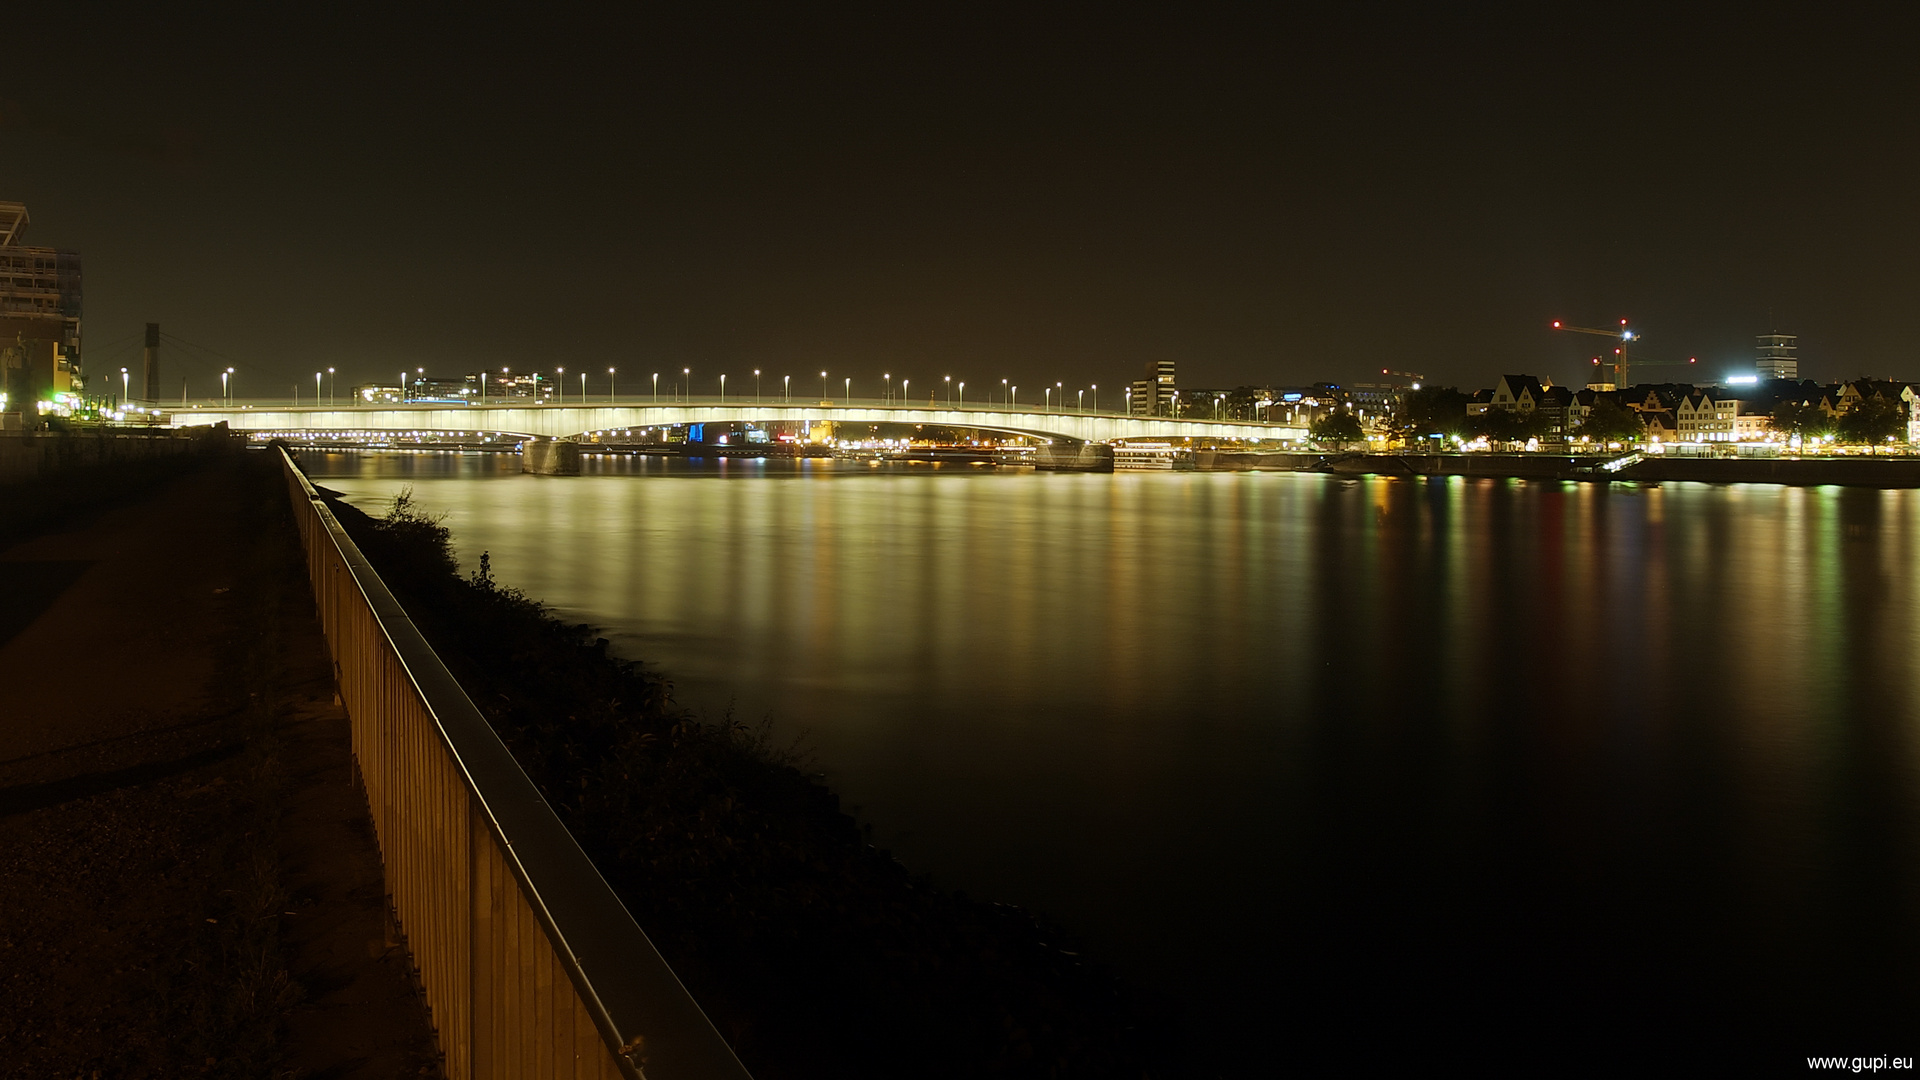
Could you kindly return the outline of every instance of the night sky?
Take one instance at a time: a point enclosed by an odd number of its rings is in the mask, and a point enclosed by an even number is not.
[[[1116,387],[1152,360],[1174,359],[1184,386],[1360,381],[1387,366],[1474,388],[1514,370],[1584,383],[1596,340],[1555,338],[1549,319],[1602,325],[1631,316],[1654,355],[1702,357],[1703,378],[1751,358],[1754,333],[1801,334],[1803,376],[1920,375],[1920,141],[1914,25],[1845,18],[1825,5],[1771,14],[1745,4],[1673,17],[1610,8],[1533,17],[1340,5],[1327,17],[1168,6],[1159,13],[894,9],[718,7],[570,19],[536,7],[499,15],[329,7],[302,20],[266,6],[190,16],[61,3],[55,11],[7,17],[11,77],[0,91],[0,196],[29,204],[32,241],[84,253],[88,363],[96,374],[127,363],[147,320],[213,353],[167,352],[169,389],[183,373],[210,395],[218,356],[238,360],[242,396],[284,396],[328,364],[353,381],[498,366],[619,370],[637,392],[648,373],[692,366],[700,394],[720,372],[852,376],[856,394],[878,393],[880,375]]]

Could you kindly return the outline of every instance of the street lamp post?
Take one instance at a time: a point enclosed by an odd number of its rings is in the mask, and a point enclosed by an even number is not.
[[[1093,394],[1093,412],[1099,413],[1098,392],[1097,384],[1092,384],[1090,388]]]
[[[756,405],[762,404],[761,383],[761,369],[754,369],[754,374],[756,386],[755,401]]]
[[[479,374],[479,398],[480,404],[484,406],[486,399],[486,390],[487,372],[483,370]]]
[[[1012,385],[1010,389],[1009,407],[1012,409],[1017,408],[1017,385]]]
[[[1077,390],[1077,411],[1085,413],[1085,390]]]
[[[901,399],[903,404],[911,406],[910,393],[910,379],[903,378]]]
[[[580,380],[582,384],[581,399],[583,405],[587,403],[587,372],[580,372]]]
[[[962,381],[958,383],[958,405],[959,409],[964,410],[964,389],[965,383]]]
[[[316,370],[315,375],[316,384],[315,403],[317,407],[319,398],[322,394],[322,384],[323,374]]]
[[[564,407],[564,367],[556,367],[556,376],[555,383],[557,391],[557,404]]]
[[[408,381],[406,373],[403,368],[400,372],[401,403],[404,403],[407,399],[407,389]]]
[[[615,400],[615,367],[608,367],[609,381],[609,404],[612,405]]]
[[[726,376],[723,372],[719,377],[719,403],[724,406],[725,400],[725,388]]]
[[[222,388],[223,404],[231,408],[232,399],[230,389],[230,377],[233,372],[233,368],[229,367],[221,374],[222,382]]]
[[[1061,407],[1064,411],[1064,391],[1063,382],[1056,382],[1055,389],[1060,390],[1061,392]]]
[[[846,403],[850,408],[851,402],[851,381],[850,376],[845,378],[845,397]]]
[[[790,388],[791,376],[786,374],[783,378],[783,403],[790,403],[791,397]]]
[[[337,376],[333,367],[328,367],[327,372],[330,377],[329,396],[329,406],[334,408],[337,404]]]
[[[130,392],[130,380],[129,369],[125,367],[121,367],[122,380],[123,384],[123,392],[120,400],[120,404],[123,408]]]
[[[652,375],[652,403],[657,406],[658,402],[658,381],[659,373],[655,371]]]
[[[1007,386],[1008,388],[1008,380],[1004,378],[1001,381],[1003,389],[1003,404],[1007,404],[1009,403]]]
[[[1132,414],[1131,405],[1131,399],[1132,391],[1130,387],[1124,391],[1124,406],[1126,414],[1130,416]]]
[[[953,398],[952,377],[949,375],[943,377],[948,395],[949,399],[948,403],[950,410],[953,405]]]
[[[883,373],[883,379],[885,382],[885,399],[887,404],[891,405],[893,401],[891,386],[891,378],[890,373]]]
[[[685,399],[690,404],[691,398],[690,367],[683,367],[683,380]]]
[[[1053,388],[1043,388],[1043,412],[1051,412],[1051,393]]]
[[[823,370],[820,374],[822,381],[822,399],[828,399],[828,385],[827,381],[828,373]]]

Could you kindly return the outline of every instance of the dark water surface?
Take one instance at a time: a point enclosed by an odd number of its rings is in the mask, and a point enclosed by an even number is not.
[[[1920,799],[1915,798],[1920,492],[1675,484],[1653,487],[1276,474],[1043,475],[986,469],[589,458],[583,478],[526,478],[510,456],[306,454],[314,476],[374,512],[406,483],[426,509],[446,512],[466,567],[487,549],[497,578],[605,630],[619,651],[672,677],[684,704],[808,733],[817,766],[902,861],[952,887],[1041,910],[1173,1010],[1224,1074],[1475,1055],[1491,1071],[1643,1068],[1656,1050],[1799,1072],[1807,1055],[1920,1052]]]

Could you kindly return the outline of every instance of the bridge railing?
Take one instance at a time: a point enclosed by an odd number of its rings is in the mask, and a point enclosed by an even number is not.
[[[317,604],[351,726],[353,750],[381,850],[386,887],[419,973],[448,1076],[457,1080],[533,1077],[575,1080],[649,1077],[654,1080],[748,1080],[746,1071],[290,457],[282,450],[283,466]]]

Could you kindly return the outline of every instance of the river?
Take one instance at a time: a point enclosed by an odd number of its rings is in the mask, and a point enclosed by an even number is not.
[[[1582,1045],[1593,1062],[1672,1043],[1706,1055],[1812,1053],[1897,1053],[1867,1036],[1913,1030],[1920,940],[1920,756],[1912,659],[1920,648],[1920,492],[1740,485],[1615,485],[1265,473],[1049,474],[967,467],[589,457],[581,478],[523,477],[511,455],[305,453],[313,478],[374,513],[404,484],[451,527],[464,567],[488,551],[496,578],[602,630],[618,651],[671,678],[681,703],[802,737],[816,767],[901,861],[946,885],[1043,912],[1182,1025],[1219,1074],[1407,1054],[1420,1060]]]

